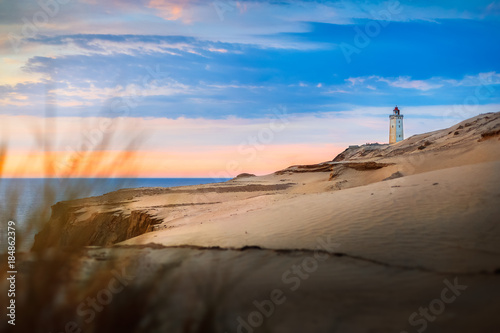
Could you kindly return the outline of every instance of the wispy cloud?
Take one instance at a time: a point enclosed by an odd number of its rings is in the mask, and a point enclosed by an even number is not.
[[[434,77],[424,80],[413,79],[409,76],[391,77],[370,76],[364,77],[351,77],[345,80],[350,87],[365,87],[369,89],[375,89],[373,85],[382,82],[392,87],[406,89],[412,89],[422,91],[436,90],[446,86],[450,87],[467,86],[483,86],[500,84],[500,74],[493,72],[488,72],[484,73],[479,73],[475,75],[466,75],[461,79],[448,79],[440,77]]]
[[[444,80],[456,86],[480,86],[495,85],[500,84],[500,73],[492,71],[493,72],[480,73],[476,75],[468,75],[464,76],[461,80]]]
[[[378,78],[378,81],[384,82],[393,87],[408,89],[415,89],[423,91],[440,88],[444,85],[430,82],[430,80],[413,80],[409,77],[399,77],[395,79],[382,78]]]
[[[161,17],[167,20],[177,20],[182,18],[186,22],[190,22],[191,20],[185,16],[185,7],[189,4],[189,0],[150,0],[147,5],[147,7],[156,9],[159,13],[160,17]]]
[[[347,1],[226,1],[222,20],[212,2],[175,0],[72,1],[60,6],[58,12],[32,36],[23,36],[24,20],[32,21],[33,14],[43,9],[35,1],[0,2],[0,29],[7,34],[0,35],[0,71],[3,75],[0,82],[0,114],[43,115],[47,103],[62,116],[95,116],[106,114],[113,99],[140,93],[140,101],[127,115],[133,117],[174,118],[178,117],[224,119],[231,116],[242,118],[261,118],[273,105],[287,105],[291,113],[314,114],[324,112],[339,112],[374,106],[385,106],[402,102],[408,106],[451,105],[463,103],[464,96],[473,95],[476,86],[485,86],[494,90],[499,81],[500,66],[496,55],[500,52],[499,21],[494,14],[498,3],[489,1],[442,3],[401,1],[402,12],[383,20],[378,16],[387,9],[388,3]],[[353,43],[359,31],[366,35],[366,24],[390,23],[377,36],[369,37],[369,44],[349,66],[336,45],[343,42]],[[144,87],[143,80],[153,68],[159,68],[165,77]],[[13,52],[8,36],[12,33],[22,37],[23,42],[18,53]],[[500,96],[496,92],[482,95],[479,104],[499,103]]]

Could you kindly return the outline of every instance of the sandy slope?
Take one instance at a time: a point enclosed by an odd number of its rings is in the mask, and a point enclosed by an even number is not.
[[[493,270],[499,266],[500,246],[500,224],[498,224],[500,191],[500,161],[439,170],[349,189],[324,193],[289,196],[269,202],[269,198],[262,196],[247,199],[242,206],[247,208],[247,213],[228,216],[218,211],[197,219],[192,217],[190,225],[150,233],[128,240],[123,244],[143,244],[152,242],[168,246],[183,245],[234,247],[252,245],[274,249],[316,249],[318,236],[330,236],[340,246],[331,251],[347,253],[398,265],[419,266],[446,272],[463,271]]]
[[[208,192],[199,197],[180,199],[214,204],[190,208],[182,219],[172,219],[171,211],[154,211],[155,216],[165,219],[156,231],[128,240],[122,244],[145,244],[151,242],[167,246],[189,245],[231,247],[255,246],[274,249],[315,249],[319,236],[331,236],[340,246],[335,251],[395,264],[450,272],[463,271],[493,270],[499,266],[500,244],[500,228],[498,224],[500,188],[500,143],[497,135],[485,141],[484,134],[500,129],[500,113],[474,117],[448,129],[414,136],[398,144],[349,149],[333,161],[314,166],[297,166],[263,177],[239,178],[222,186],[292,184],[287,189],[273,192],[236,192],[225,195]],[[165,202],[173,197],[165,196],[139,197],[134,207],[151,207],[152,203]],[[386,167],[370,170],[343,167],[349,162],[363,164],[375,162]],[[397,171],[405,177],[381,181]],[[330,171],[310,172],[319,167],[330,167]]]
[[[401,249],[396,255],[386,246],[407,247],[409,251],[421,250],[418,244],[425,240],[430,251],[450,251],[454,246],[462,257],[484,248],[486,257],[492,243],[487,239],[497,231],[491,221],[497,212],[498,175],[500,156],[500,113],[491,113],[469,119],[448,129],[417,135],[393,145],[367,145],[348,149],[331,161],[309,166],[294,166],[266,176],[256,177],[240,177],[225,183],[173,188],[147,188],[120,190],[103,196],[60,203],[54,207],[52,219],[35,240],[35,248],[62,245],[110,245],[122,241],[126,244],[143,244],[152,242],[164,245],[190,245],[231,247],[256,246],[275,248],[314,248],[317,236],[329,234],[343,244],[344,251],[351,251],[384,260],[408,261],[408,253]],[[423,265],[426,259],[426,251],[411,259],[415,264]],[[396,174],[404,177],[382,181]],[[481,233],[486,233],[485,242],[480,242]],[[371,240],[362,247],[356,245]]]
[[[84,245],[118,245],[111,247],[90,249],[84,265],[90,269],[103,264],[103,257],[116,256],[126,262],[135,258],[136,284],[103,313],[103,318],[114,318],[116,310],[121,318],[110,321],[114,327],[122,322],[122,305],[131,305],[130,322],[151,323],[137,331],[158,332],[186,332],[199,324],[203,332],[430,332],[497,332],[500,326],[500,282],[500,112],[478,116],[444,130],[414,136],[394,145],[372,145],[350,148],[331,161],[309,166],[295,166],[262,177],[241,177],[225,183],[173,188],[149,188],[121,190],[103,196],[60,203],[54,207],[51,221],[35,240],[35,249],[53,246]],[[249,329],[242,328],[240,318],[246,322],[257,309],[255,303],[270,299],[272,290],[281,290],[285,299],[261,324]],[[425,321],[420,313],[411,321],[412,315],[440,299],[447,287],[445,280],[467,286],[435,316]],[[383,181],[395,173],[401,177]]]

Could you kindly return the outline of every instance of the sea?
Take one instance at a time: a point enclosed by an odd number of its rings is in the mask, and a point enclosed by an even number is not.
[[[25,250],[31,246],[34,234],[38,231],[39,226],[49,219],[51,211],[50,207],[56,203],[62,201],[101,195],[107,193],[121,189],[130,188],[153,187],[172,187],[223,182],[230,178],[1,178],[0,183],[0,244],[6,244],[7,237],[6,233],[8,221],[14,221],[17,234],[22,233],[23,244],[17,244],[19,248]],[[3,248],[0,248],[0,253],[5,252]],[[29,227],[35,225],[34,229]]]

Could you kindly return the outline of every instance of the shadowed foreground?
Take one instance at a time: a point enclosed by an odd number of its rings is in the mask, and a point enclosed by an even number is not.
[[[17,299],[24,304],[20,310],[14,332],[64,332],[67,326],[73,332],[164,332],[397,332],[403,331],[414,332],[425,327],[427,332],[445,332],[492,331],[500,325],[498,315],[500,293],[498,272],[462,270],[450,272],[380,262],[339,252],[300,250],[286,251],[251,248],[236,250],[183,247],[179,248],[164,248],[157,246],[127,247],[86,249],[70,262],[59,262],[55,259],[31,261],[25,261],[22,266],[25,272],[18,288],[23,291]],[[325,237],[318,243],[330,249],[341,247]],[[21,300],[28,293],[29,299]]]

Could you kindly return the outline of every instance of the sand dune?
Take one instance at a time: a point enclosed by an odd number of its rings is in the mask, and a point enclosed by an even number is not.
[[[318,237],[329,236],[341,245],[336,251],[352,254],[393,264],[425,268],[444,272],[493,270],[499,267],[500,245],[500,227],[498,223],[500,176],[500,162],[489,162],[424,173],[346,190],[304,195],[287,196],[270,203],[265,195],[242,200],[239,207],[231,207],[237,212],[233,215],[219,211],[192,218],[190,224],[145,234],[124,242],[124,244],[144,244],[152,242],[168,246],[184,245],[215,246],[238,248],[251,245],[273,249],[316,249]],[[245,209],[244,213],[237,213]]]
[[[156,323],[152,331],[186,332],[185,323],[210,327],[206,332],[251,332],[255,331],[290,332],[428,332],[495,332],[498,328],[500,257],[500,113],[491,113],[469,119],[448,129],[417,135],[393,145],[368,145],[349,148],[332,160],[314,165],[293,166],[266,176],[243,175],[225,183],[164,189],[158,188],[127,189],[96,197],[60,203],[53,207],[53,215],[45,229],[37,235],[34,248],[92,245],[115,246],[88,249],[89,266],[98,265],[102,253],[126,259],[135,258],[138,263],[140,295],[150,295],[136,300],[152,311],[140,312],[140,321]],[[261,324],[244,328],[256,307],[255,303],[270,299],[271,291],[281,289],[285,298]],[[452,283],[462,286],[463,290],[431,320],[414,314],[440,299]],[[172,267],[168,274],[164,273],[166,267]],[[302,268],[301,274],[292,270]],[[208,325],[205,318],[212,318]]]
[[[487,162],[500,161],[500,151],[497,131],[500,127],[500,113],[494,113],[474,117],[447,129],[414,136],[393,145],[367,145],[348,149],[331,161],[309,166],[294,166],[266,176],[256,177],[239,177],[226,183],[174,188],[170,189],[156,188],[122,190],[99,197],[60,203],[55,206],[52,220],[36,239],[35,248],[59,244],[92,245],[110,245],[152,230],[158,230],[133,242],[166,242],[175,235],[183,233],[193,235],[168,244],[181,243],[204,244],[214,237],[211,245],[226,246],[227,241],[222,234],[205,234],[197,240],[196,233],[204,228],[231,227],[225,231],[232,236],[237,236],[240,246],[253,245],[264,241],[265,232],[257,233],[254,237],[241,233],[241,229],[252,229],[254,224],[265,225],[268,233],[272,234],[272,228],[290,229],[294,224],[287,221],[287,206],[301,212],[304,228],[313,233],[313,216],[324,214],[324,226],[319,222],[317,229],[329,228],[334,213],[338,220],[358,218],[357,214],[383,221],[399,221],[403,224],[426,211],[437,218],[441,211],[444,215],[440,218],[452,218],[454,209],[459,202],[450,202],[450,211],[443,211],[441,207],[422,209],[405,195],[415,196],[415,200],[424,200],[428,194],[425,184],[425,176],[414,178],[409,176],[470,165],[477,166],[480,176],[487,175],[473,190],[461,183],[481,179],[470,175],[478,172],[472,167],[453,171],[457,179],[449,179],[447,187],[450,194],[464,193],[463,200],[475,201],[479,191],[494,180],[496,164]],[[406,208],[398,208],[403,212],[412,211],[409,216],[395,212],[389,201],[382,201],[384,197],[394,192],[397,198],[390,200],[408,201]],[[429,193],[437,193],[438,201],[460,200],[460,195],[453,198],[440,198],[446,185],[442,184]],[[406,195],[405,188],[388,188],[389,184],[396,186],[411,181],[416,185]],[[368,187],[345,193],[346,189],[365,186],[379,182],[373,189]],[[449,174],[449,170],[430,178],[439,179]],[[403,176],[400,180],[382,181],[395,175]],[[60,237],[61,229],[65,230],[65,237]],[[108,233],[99,232],[104,227]],[[370,191],[370,197],[362,196]],[[316,206],[316,212],[309,209]],[[283,243],[284,248],[291,245]],[[343,212],[343,207],[350,208]]]

